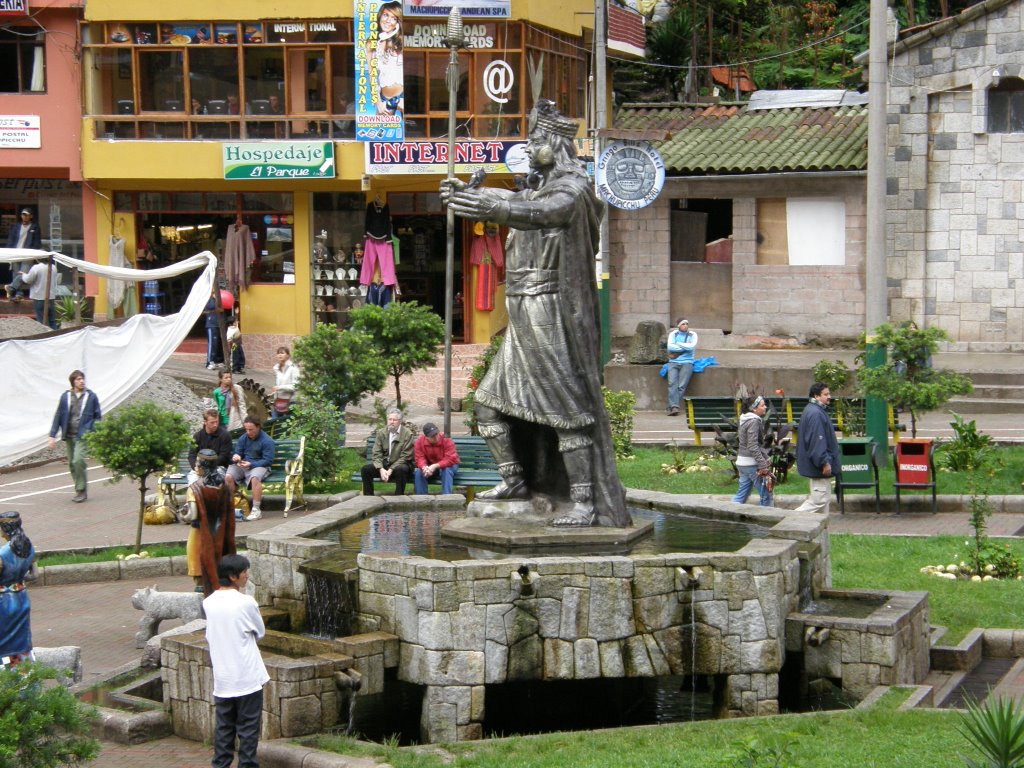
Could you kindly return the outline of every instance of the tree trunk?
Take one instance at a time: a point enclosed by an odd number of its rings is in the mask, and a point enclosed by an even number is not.
[[[396,406],[400,411],[402,407],[401,393],[400,390],[400,375],[395,373],[394,379],[396,398]]]
[[[140,494],[140,498],[138,514],[137,532],[135,548],[135,553],[138,554],[141,552],[141,543],[144,519],[145,508],[146,480],[149,475],[141,477],[139,481]]]

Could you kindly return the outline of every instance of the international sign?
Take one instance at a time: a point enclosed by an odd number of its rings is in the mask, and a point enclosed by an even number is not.
[[[224,143],[223,148],[223,179],[302,179],[335,178],[336,172],[333,142],[260,142],[256,143]]]
[[[0,0],[0,16],[25,16],[29,14],[29,5],[28,0]]]

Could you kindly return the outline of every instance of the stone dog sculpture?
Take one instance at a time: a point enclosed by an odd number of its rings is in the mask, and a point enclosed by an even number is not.
[[[203,594],[193,592],[161,592],[154,586],[136,590],[132,598],[132,604],[135,609],[145,611],[145,615],[138,622],[139,629],[135,636],[136,648],[144,648],[148,640],[158,634],[160,622],[167,619],[180,619],[187,622],[197,619],[205,618],[202,607]]]
[[[552,101],[540,99],[531,113],[527,149],[531,171],[523,191],[478,187],[454,179],[441,182],[441,199],[456,216],[507,225],[511,229],[506,250],[506,304],[509,320],[505,341],[475,393],[475,411],[480,430],[497,462],[503,482],[476,497],[483,500],[529,499],[537,493],[555,499],[559,512],[549,524],[564,527],[599,525],[627,528],[633,524],[625,506],[625,493],[617,474],[610,425],[600,384],[600,321],[594,264],[603,207],[575,153],[576,122],[561,115]]]

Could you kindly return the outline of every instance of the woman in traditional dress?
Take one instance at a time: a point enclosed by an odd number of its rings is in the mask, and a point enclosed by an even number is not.
[[[5,542],[0,548],[0,666],[13,666],[23,661],[33,660],[30,620],[30,601],[26,588],[25,577],[32,569],[35,553],[32,543],[23,531],[20,515],[17,511],[0,512],[0,536]]]

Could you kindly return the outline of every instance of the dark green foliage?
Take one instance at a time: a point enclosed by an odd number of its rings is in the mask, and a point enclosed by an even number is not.
[[[629,459],[633,457],[633,449],[631,439],[633,430],[636,398],[634,392],[624,391],[613,391],[603,386],[602,390],[606,409],[608,411],[616,460]]]
[[[949,370],[932,368],[930,359],[937,349],[939,341],[949,339],[948,334],[940,328],[919,329],[907,324],[896,326],[885,323],[874,329],[872,343],[885,347],[889,354],[888,361],[880,367],[866,367],[863,355],[859,358],[857,376],[860,389],[866,394],[908,411],[911,416],[911,436],[916,437],[917,414],[938,409],[954,396],[970,393],[974,387],[968,377]],[[862,347],[867,343],[862,336]]]
[[[468,414],[466,422],[472,435],[479,435],[479,431],[475,416],[474,402],[476,390],[489,369],[504,339],[504,335],[495,335],[491,340],[488,347],[483,352],[480,359],[471,371],[468,386],[468,393],[464,400],[464,407]]]
[[[968,699],[966,713],[960,713],[959,731],[983,757],[981,762],[965,757],[965,762],[971,768],[1024,768],[1024,711],[1014,699],[1000,697],[994,700],[988,700],[982,707]]]
[[[55,670],[28,662],[15,668],[0,668],[0,768],[50,768],[85,765],[99,755],[100,743],[89,736],[91,720],[95,714],[94,710],[76,699],[65,687],[51,683],[59,677]]]
[[[113,482],[128,476],[138,482],[140,492],[136,552],[140,552],[147,478],[152,474],[161,472],[174,466],[178,455],[188,448],[191,438],[189,426],[184,417],[149,402],[143,402],[116,409],[113,414],[100,420],[94,431],[84,437],[89,452],[111,472]]]
[[[344,413],[335,405],[321,398],[309,397],[298,401],[293,405],[291,415],[282,425],[283,436],[287,438],[305,438],[303,465],[303,477],[305,481],[332,480],[337,476],[342,464],[342,447],[341,433],[344,423]]]
[[[363,333],[339,330],[336,326],[321,323],[307,336],[295,340],[293,355],[302,372],[298,385],[299,399],[330,402],[342,411],[350,403],[357,403],[363,397],[384,387],[387,375],[385,363],[371,338]]]
[[[956,436],[951,440],[939,446],[937,464],[954,472],[971,471],[980,468],[992,459],[995,449],[992,437],[978,431],[975,419],[967,422],[959,414],[953,413],[954,420],[950,424]]]
[[[434,364],[440,352],[444,337],[444,324],[441,318],[430,308],[412,301],[393,303],[384,308],[374,305],[366,305],[350,313],[352,331],[364,333],[371,341],[376,355],[382,360],[388,373],[394,380],[397,406],[402,407],[400,380],[402,376]]]

